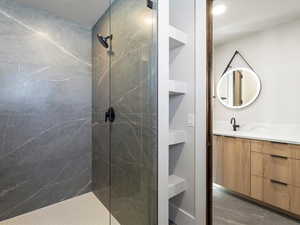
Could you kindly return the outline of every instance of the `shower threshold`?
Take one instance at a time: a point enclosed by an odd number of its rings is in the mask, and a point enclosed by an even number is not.
[[[0,225],[109,225],[110,217],[109,211],[106,208],[97,198],[92,192],[52,205],[22,215],[0,222]],[[120,225],[116,219],[111,216],[111,225]]]

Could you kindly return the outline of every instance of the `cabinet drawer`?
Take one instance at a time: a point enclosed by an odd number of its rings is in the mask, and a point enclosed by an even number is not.
[[[290,146],[289,144],[281,143],[265,142],[263,149],[263,153],[270,154],[270,155],[274,155],[286,157],[291,157],[291,151]]]
[[[299,215],[300,215],[300,188],[296,187],[291,187],[291,209],[290,209],[292,213]]]
[[[251,176],[251,197],[255,199],[260,200],[262,201],[263,199],[263,185],[264,179],[262,177],[256,176]]]
[[[272,155],[266,155],[265,153],[264,158],[264,177],[270,179],[286,183],[287,184],[291,184],[291,159],[282,156]]]
[[[251,140],[251,152],[259,152],[259,153],[263,152],[264,143],[266,142],[260,141]]]
[[[288,185],[278,183],[273,181],[269,179],[265,179],[264,182],[263,189],[264,187],[263,199],[265,202],[272,205],[285,210],[290,210],[290,186]]]
[[[296,160],[292,159],[292,174],[291,172],[292,185],[296,186],[300,188],[300,174],[299,176],[300,170],[300,160]]]
[[[299,159],[300,161],[300,145],[289,145],[289,147],[291,150],[292,158],[297,159]]]
[[[261,153],[255,152],[251,152],[251,175],[262,176],[263,176],[263,165],[264,155]]]

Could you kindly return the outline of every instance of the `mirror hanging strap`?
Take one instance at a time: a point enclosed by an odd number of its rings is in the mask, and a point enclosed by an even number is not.
[[[226,68],[222,74],[221,76],[223,76],[228,70],[230,68],[233,61],[236,56],[239,55],[242,59],[248,66],[252,71],[256,73],[254,69],[253,68],[238,50],[236,50],[235,53],[234,53],[226,67]]]

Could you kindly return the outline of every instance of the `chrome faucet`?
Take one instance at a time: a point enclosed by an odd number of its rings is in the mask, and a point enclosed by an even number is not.
[[[236,120],[235,117],[232,117],[230,121],[231,124],[233,128],[233,131],[237,131],[237,128],[241,127],[239,126],[241,125],[236,124]]]

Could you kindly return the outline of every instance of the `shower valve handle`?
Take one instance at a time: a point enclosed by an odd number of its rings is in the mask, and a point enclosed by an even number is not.
[[[110,106],[107,112],[105,112],[105,122],[109,121],[110,122],[114,122],[115,118],[115,113],[113,108],[111,107]]]

